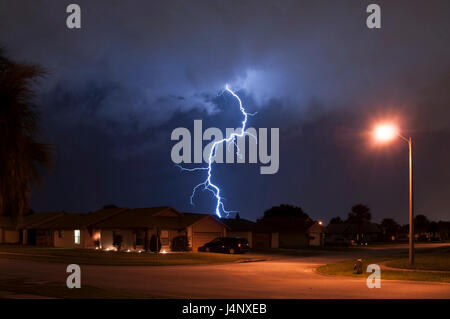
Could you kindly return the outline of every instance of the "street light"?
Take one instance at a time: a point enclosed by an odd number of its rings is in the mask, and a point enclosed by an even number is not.
[[[396,126],[389,124],[380,124],[375,128],[374,133],[375,139],[380,142],[385,142],[389,141],[398,136],[399,137],[408,143],[409,147],[409,191],[410,195],[409,202],[409,264],[412,265],[414,264],[414,212],[413,189],[413,157],[412,153],[413,149],[412,139],[411,137],[407,138],[400,134]]]
[[[375,129],[375,136],[378,141],[385,142],[390,140],[394,138],[398,133],[397,129],[394,125],[390,124],[380,124],[382,125],[378,125]]]

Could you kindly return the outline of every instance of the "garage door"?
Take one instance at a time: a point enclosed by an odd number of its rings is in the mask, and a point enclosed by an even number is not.
[[[253,236],[253,247],[259,249],[266,249],[271,248],[271,233],[254,233]]]
[[[194,232],[193,239],[193,250],[194,252],[198,251],[198,248],[211,241],[218,237],[223,237],[223,234],[220,232]]]

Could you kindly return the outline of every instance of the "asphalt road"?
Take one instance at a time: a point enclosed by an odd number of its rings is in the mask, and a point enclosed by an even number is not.
[[[365,279],[358,279],[349,277],[327,276],[316,273],[314,269],[320,265],[350,258],[357,255],[368,254],[377,250],[368,250],[364,252],[341,253],[335,252],[312,257],[280,257],[271,261],[214,265],[143,267],[104,266],[82,265],[82,284],[105,288],[113,288],[134,291],[146,291],[156,296],[178,298],[445,298],[450,299],[450,283],[435,283],[382,280],[380,289],[369,289],[366,285]],[[0,259],[0,279],[25,277],[37,281],[65,282],[67,275],[65,271],[67,265],[8,259]],[[394,247],[388,251],[394,253],[403,247]]]

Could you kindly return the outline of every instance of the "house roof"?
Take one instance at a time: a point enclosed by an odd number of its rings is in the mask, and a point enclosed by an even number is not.
[[[183,213],[183,216],[180,222],[183,227],[187,227],[194,224],[203,219],[209,216],[213,217],[212,215],[195,213]]]
[[[111,207],[102,209],[98,211],[86,214],[80,213],[77,214],[73,213],[57,212],[53,213],[41,213],[28,216],[25,220],[24,224],[26,228],[47,229],[73,229],[89,227],[106,228],[152,228],[157,227],[171,229],[183,229],[206,218],[212,218],[217,222],[228,228],[221,220],[210,214],[181,213],[168,206],[161,207],[139,208],[134,209]],[[9,219],[4,220],[9,222]]]
[[[114,217],[96,224],[93,226],[100,228],[152,228],[183,229],[206,218],[212,218],[218,222],[223,224],[220,220],[209,214],[185,213],[180,213],[169,207],[160,207],[156,208],[134,209],[127,209]],[[168,209],[172,210],[177,215],[168,216],[163,213],[169,210]]]
[[[25,216],[22,223],[21,228],[33,228],[37,227],[41,224],[55,219],[67,213],[63,212],[65,211],[60,211],[58,212],[54,212],[36,213]]]
[[[232,218],[228,219],[221,219],[223,223],[227,225],[232,231],[253,231],[255,228],[256,223],[252,221],[241,218],[235,219],[237,218]]]
[[[183,213],[182,224],[185,228],[196,223],[201,220],[205,219],[206,218],[211,218],[217,222],[221,224],[227,228],[230,229],[230,227],[221,219],[220,219],[214,215],[210,214],[190,213]]]
[[[322,223],[315,221],[307,230],[308,233],[313,232],[324,232],[326,228],[322,224]]]
[[[164,206],[162,207],[139,208],[133,209],[123,209],[120,213],[113,217],[95,224],[95,227],[102,228],[141,228],[164,227],[174,229],[184,228],[181,224],[181,219],[176,217],[181,217],[184,215],[169,206]]]
[[[15,228],[16,225],[15,224],[13,220],[10,216],[0,216],[0,227],[3,228]]]
[[[81,213],[77,214],[73,213],[66,213],[54,219],[41,223],[34,227],[41,229],[67,229],[82,228],[87,227],[104,220],[111,218],[119,213],[125,209],[121,208],[106,208],[95,212],[87,213],[89,214]]]

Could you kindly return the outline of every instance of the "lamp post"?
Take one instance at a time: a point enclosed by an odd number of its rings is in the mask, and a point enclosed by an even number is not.
[[[411,137],[407,138],[400,134],[395,126],[388,124],[383,124],[376,127],[375,132],[375,137],[378,141],[382,142],[386,142],[392,139],[397,136],[407,142],[409,147],[409,264],[412,265],[414,264],[414,216],[413,177],[413,143]]]

